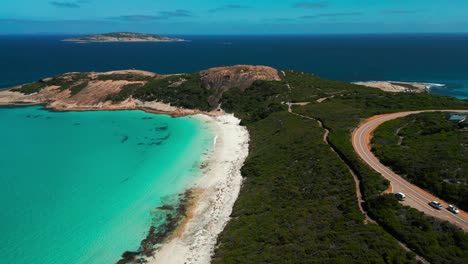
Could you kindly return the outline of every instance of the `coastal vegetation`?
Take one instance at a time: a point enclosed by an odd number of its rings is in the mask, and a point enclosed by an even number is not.
[[[157,100],[165,103],[190,109],[211,110],[211,107],[207,99],[212,95],[212,92],[202,87],[200,76],[198,73],[191,74],[175,75],[164,78],[152,80],[147,83],[142,87],[134,90],[133,97],[145,101],[152,101]]]
[[[406,244],[412,250],[432,263],[463,263],[467,256],[468,244],[468,236],[461,230],[445,222],[426,216],[414,209],[405,207],[398,203],[394,197],[381,196],[382,192],[388,187],[387,181],[381,176],[373,171],[362,162],[354,151],[350,141],[352,129],[358,126],[360,120],[379,114],[401,111],[428,109],[468,109],[467,102],[448,97],[443,97],[426,94],[410,94],[386,93],[376,90],[360,89],[356,90],[354,86],[345,85],[349,87],[338,96],[326,100],[321,103],[314,103],[294,109],[299,113],[319,119],[331,132],[329,138],[330,143],[342,158],[361,180],[361,190],[365,201],[364,206],[370,216],[380,225],[391,234]],[[321,86],[331,81],[322,80]]]
[[[89,78],[88,73],[69,73],[67,74],[61,75],[50,78],[40,80],[36,82],[24,85],[19,88],[13,89],[12,91],[20,92],[27,95],[37,93],[43,89],[49,86],[58,86],[60,91],[65,91],[63,90],[71,89],[71,95],[75,95],[80,91],[87,86]]]
[[[112,80],[113,81],[119,80],[134,81],[149,81],[153,79],[154,79],[154,77],[145,75],[130,73],[126,73],[128,74],[102,74],[97,77],[97,80],[104,81]]]
[[[122,102],[123,101],[132,96],[135,92],[135,90],[143,86],[142,84],[135,83],[133,84],[128,84],[122,87],[120,91],[118,93],[107,96],[106,101],[111,101],[114,103]]]
[[[223,96],[223,106],[243,118],[252,136],[252,144],[249,157],[242,171],[245,180],[243,189],[234,209],[233,218],[219,239],[219,246],[215,256],[215,263],[243,263],[247,262],[266,263],[302,262],[306,259],[313,258],[314,262],[344,261],[381,263],[386,262],[403,263],[412,260],[397,246],[396,241],[384,234],[383,229],[399,240],[407,244],[410,249],[434,263],[462,263],[466,258],[468,236],[462,231],[448,223],[426,216],[414,209],[400,205],[394,197],[380,195],[388,186],[388,182],[364,164],[353,151],[350,139],[352,130],[362,119],[378,114],[407,110],[425,109],[468,108],[467,103],[448,97],[439,97],[426,94],[392,94],[346,83],[326,80],[305,73],[289,71],[285,75],[282,82],[271,83],[258,81],[242,94],[233,90]],[[282,100],[294,102],[310,102],[307,106],[294,107],[295,112],[320,120],[331,132],[328,140],[338,155],[332,153],[321,140],[323,131],[312,120],[304,120],[287,113],[284,108],[275,107]],[[366,201],[365,208],[379,226],[372,224],[364,225],[362,216],[358,210],[351,174],[343,167],[336,167],[334,162],[347,165],[360,177],[362,193]],[[346,250],[357,245],[359,249],[369,250],[364,254],[371,258],[364,260]],[[266,87],[273,89],[278,83],[287,89],[279,88],[272,94]],[[315,195],[307,195],[310,188]],[[330,203],[327,197],[337,203]],[[350,235],[347,230],[354,230]]]
[[[88,86],[89,82],[87,81],[83,81],[83,82],[73,86],[70,88],[71,96],[78,94],[79,92]]]
[[[21,86],[21,87],[13,89],[12,91],[20,92],[27,95],[36,93],[40,91],[44,88],[47,87],[47,84],[40,82],[36,82],[34,83],[26,84]]]
[[[70,73],[66,74],[57,76],[47,79],[40,80],[39,83],[44,83],[48,86],[60,86],[59,90],[63,91],[69,89],[73,86],[76,86],[80,84],[80,82],[85,82],[88,78],[88,74],[86,73]]]
[[[434,263],[464,263],[468,256],[468,236],[453,225],[424,215],[416,210],[402,205],[392,196],[382,194],[389,186],[388,181],[363,163],[354,151],[350,140],[352,131],[364,119],[379,114],[412,110],[437,109],[468,109],[468,102],[449,97],[408,93],[389,93],[376,89],[343,82],[326,80],[307,73],[295,71],[280,72],[281,81],[255,81],[247,88],[233,86],[225,89],[210,88],[220,86],[232,77],[224,74],[206,82],[200,73],[165,76],[123,86],[118,93],[109,95],[105,98],[115,103],[131,98],[147,101],[157,101],[181,107],[208,111],[213,110],[220,104],[224,110],[235,114],[248,129],[251,136],[249,156],[242,170],[244,180],[240,195],[233,209],[232,218],[218,239],[218,245],[213,259],[214,263],[345,263],[415,263],[415,253]],[[364,209],[375,222],[368,221],[359,209],[355,186],[350,170],[359,177]],[[120,75],[107,80],[135,80],[132,76]],[[292,106],[293,113],[289,113],[287,102],[302,103],[302,106]],[[330,131],[327,142],[323,142],[324,128]],[[403,242],[412,252],[405,251],[397,242]],[[412,133],[419,130],[415,128],[403,133]],[[319,126],[318,121],[325,127]]]
[[[265,118],[249,123],[248,126],[251,136],[250,154],[241,172],[245,179],[241,192],[233,212],[231,220],[220,237],[213,263],[342,263],[350,261],[357,263],[413,263],[414,255],[401,249],[394,239],[378,226],[372,224],[368,225],[363,224],[364,219],[357,206],[353,180],[346,167],[321,139],[324,131],[315,122],[292,115],[286,111],[279,111],[269,115]]]
[[[462,129],[463,124],[457,124],[449,121],[446,113],[423,113],[391,121],[385,123],[375,131],[372,143],[374,153],[378,156],[382,163],[390,167],[396,172],[417,185],[452,203],[457,205],[464,210],[468,209],[468,153],[468,132]]]
[[[222,105],[226,111],[235,113],[241,119],[243,124],[248,124],[262,119],[267,117],[271,114],[278,111],[286,111],[288,107],[280,102],[287,101],[287,88],[283,83],[274,81],[258,81],[253,83],[251,87],[243,91],[239,89],[233,89],[223,94]]]
[[[405,242],[407,246],[432,263],[465,263],[468,256],[468,236],[461,230],[447,222],[444,222],[437,219],[425,216],[422,212],[407,206],[403,206],[397,201],[393,195],[389,194],[369,199],[367,203],[373,218],[378,222],[395,237],[401,241]]]

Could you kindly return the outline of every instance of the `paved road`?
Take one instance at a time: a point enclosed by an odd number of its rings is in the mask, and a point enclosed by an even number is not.
[[[403,192],[408,198],[402,203],[417,209],[427,214],[452,223],[462,228],[465,232],[468,231],[468,214],[460,209],[460,214],[456,215],[445,209],[448,203],[440,199],[418,187],[410,183],[395,173],[389,168],[383,165],[374,155],[371,151],[370,141],[372,137],[372,133],[378,126],[387,121],[414,114],[425,112],[437,112],[435,111],[414,111],[410,112],[404,112],[375,116],[363,122],[353,133],[352,138],[352,143],[355,151],[368,165],[381,174],[390,181],[393,192]],[[433,200],[441,202],[445,207],[441,210],[436,210],[427,204]],[[461,112],[468,113],[468,110],[443,110],[443,112]]]

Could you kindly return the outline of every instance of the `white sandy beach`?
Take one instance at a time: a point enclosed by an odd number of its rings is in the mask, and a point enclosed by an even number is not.
[[[428,84],[424,83],[412,82],[390,81],[365,81],[363,82],[354,82],[354,85],[355,84],[372,88],[376,88],[387,92],[405,92],[420,93],[427,92],[428,86]]]
[[[195,204],[189,209],[189,217],[172,238],[156,252],[154,256],[148,259],[148,263],[161,264],[200,264],[209,263],[215,247],[218,235],[221,233],[228,221],[242,184],[242,178],[240,170],[248,154],[249,142],[249,135],[247,129],[239,125],[240,120],[231,115],[225,115],[217,117],[211,117],[204,115],[197,115],[196,117],[212,126],[216,134],[216,138],[213,149],[205,162],[207,166],[203,169],[203,176],[192,186],[196,192]]]

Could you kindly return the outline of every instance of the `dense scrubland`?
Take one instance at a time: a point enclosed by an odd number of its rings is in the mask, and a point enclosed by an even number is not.
[[[449,121],[446,113],[423,113],[387,122],[377,129],[374,134],[374,138],[372,143],[374,152],[384,164],[390,167],[396,172],[412,182],[449,202],[454,203],[464,210],[468,210],[468,134],[465,123],[458,124]]]
[[[62,75],[56,76],[51,78],[43,79],[33,83],[23,85],[13,90],[19,92],[26,94],[32,94],[40,92],[43,89],[49,86],[51,87],[55,86],[59,87],[59,90],[62,91],[70,89],[72,96],[78,93],[88,85],[89,77],[87,73],[68,73]]]
[[[245,181],[232,215],[232,219],[219,239],[219,246],[216,252],[214,263],[343,263],[347,262],[364,263],[413,263],[413,255],[402,250],[393,238],[377,225],[365,225],[363,216],[358,209],[353,180],[346,167],[322,140],[323,131],[316,122],[306,121],[285,111],[280,111],[270,114],[266,118],[248,123],[249,130],[252,138],[249,158],[242,170]]]
[[[353,150],[350,139],[352,131],[362,119],[378,114],[401,111],[432,109],[468,109],[467,102],[448,97],[435,96],[427,94],[395,93],[387,93],[376,90],[365,89],[348,84],[342,84],[344,92],[321,103],[313,103],[295,110],[300,113],[320,119],[331,132],[329,139],[336,151],[340,153],[343,160],[348,164],[361,180],[361,188],[365,201],[364,205],[370,216],[387,231],[405,244],[416,253],[422,256],[432,263],[464,263],[468,256],[468,236],[462,231],[448,223],[426,216],[414,209],[400,205],[394,197],[380,194],[389,186],[386,180],[380,175],[374,172],[361,161]],[[310,78],[317,88],[333,87],[338,82]]]
[[[242,172],[246,180],[233,213],[233,219],[220,237],[214,263],[338,263],[342,262],[367,263],[403,263],[413,261],[412,256],[397,245],[397,239],[407,244],[409,248],[433,263],[464,263],[468,255],[468,236],[456,227],[424,215],[416,210],[399,204],[394,197],[380,194],[388,187],[388,182],[381,176],[362,163],[353,150],[350,139],[352,131],[362,119],[378,114],[400,111],[426,109],[468,108],[468,103],[448,97],[442,97],[425,94],[394,94],[341,82],[324,80],[310,74],[289,71],[281,82],[257,82],[244,92],[232,90],[223,96],[223,106],[243,119],[252,136],[251,152]],[[323,130],[315,122],[289,114],[280,103],[285,101],[296,102],[310,102],[308,106],[294,107],[295,112],[321,120],[330,131],[329,141],[340,156],[334,154],[322,140]],[[367,212],[379,223],[365,225],[358,209],[352,176],[345,168],[345,163],[359,176]],[[316,100],[328,98],[321,103]]]

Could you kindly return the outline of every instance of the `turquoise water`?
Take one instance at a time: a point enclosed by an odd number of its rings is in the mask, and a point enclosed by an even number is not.
[[[152,220],[151,211],[165,200],[178,195],[199,173],[200,158],[212,144],[213,136],[208,126],[193,118],[173,118],[136,111],[98,112],[74,112],[60,113],[43,110],[39,107],[0,108],[0,253],[1,263],[100,263],[115,263],[124,251],[137,250],[141,241],[146,235]]]

